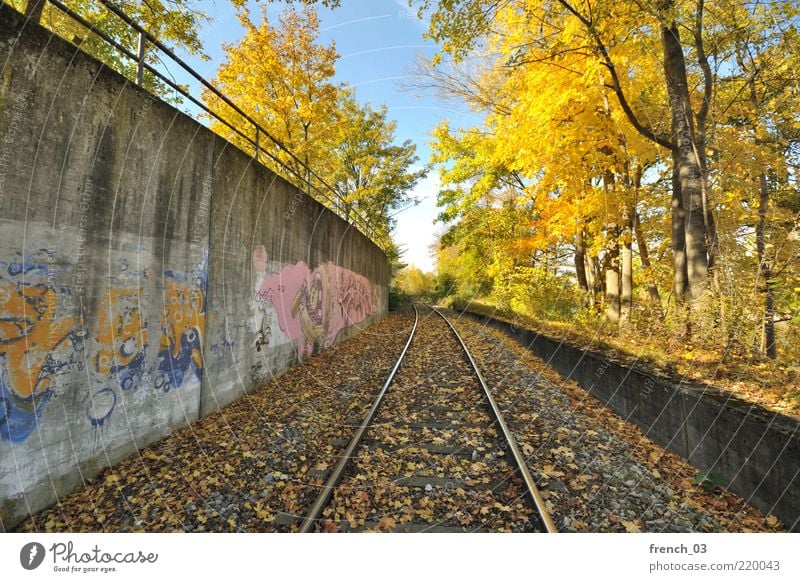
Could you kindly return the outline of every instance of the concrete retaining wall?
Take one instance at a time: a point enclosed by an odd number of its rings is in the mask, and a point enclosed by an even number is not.
[[[542,335],[514,324],[467,311],[468,315],[507,334],[524,345],[566,378],[575,381],[610,407],[621,417],[639,426],[649,438],[679,455],[701,470],[714,471],[723,477],[727,487],[767,514],[775,514],[791,531],[800,531],[800,423],[797,419],[778,414],[722,394],[713,388],[695,384],[676,384],[666,379],[655,377],[635,367],[612,361],[599,354]]]
[[[306,195],[229,146],[220,151],[216,164],[210,234],[207,350],[205,354],[206,373],[204,377],[201,406],[204,415],[234,400],[253,387],[284,371],[298,359],[327,347],[366,326],[386,312],[388,296],[388,268],[385,255],[356,230]]]
[[[382,316],[387,308],[387,263],[383,252],[329,211],[185,115],[128,83],[125,79],[39,27],[29,25],[11,8],[0,4],[0,526],[6,530],[127,455],[239,397],[303,357],[332,345]]]

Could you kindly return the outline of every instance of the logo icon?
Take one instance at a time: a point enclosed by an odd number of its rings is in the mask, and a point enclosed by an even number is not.
[[[20,552],[20,562],[23,568],[27,570],[33,570],[40,566],[45,557],[45,549],[43,545],[37,542],[30,542],[23,546]]]

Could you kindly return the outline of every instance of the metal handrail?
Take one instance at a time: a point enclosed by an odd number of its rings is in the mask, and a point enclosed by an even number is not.
[[[270,160],[306,184],[308,195],[314,194],[330,203],[339,216],[358,229],[363,229],[364,233],[376,244],[386,251],[385,240],[379,236],[366,219],[342,201],[338,192],[293,152],[280,140],[273,135],[177,55],[110,0],[98,0],[101,4],[138,34],[136,54],[59,0],[47,0],[59,10],[85,27],[136,64],[136,85],[142,86],[145,69],[208,114],[234,132],[254,148],[254,159],[263,165],[260,154],[265,154]],[[146,47],[148,43],[157,48],[243,119],[254,127],[255,140],[233,125],[221,115],[181,86],[150,65],[145,61]],[[260,138],[262,134],[272,142],[280,151],[286,153],[302,172],[287,164],[270,151],[263,148]],[[312,185],[312,176],[322,187]]]
[[[254,143],[251,138],[229,122],[217,114],[201,101],[189,93],[185,89],[144,61],[137,62],[138,56],[133,53],[110,36],[97,28],[79,14],[58,0],[47,0],[63,12],[87,28],[94,34],[118,50],[125,56],[137,63],[137,84],[141,86],[144,70],[150,72],[183,96],[223,124],[248,142]],[[291,167],[285,166],[281,161],[268,151],[262,151],[274,161],[289,171],[293,171]],[[141,41],[138,46],[143,47]]]

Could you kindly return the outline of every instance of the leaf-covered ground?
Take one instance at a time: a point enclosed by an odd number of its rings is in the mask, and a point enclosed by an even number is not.
[[[323,514],[329,521],[322,526],[327,531],[333,531],[344,521],[349,529],[401,531],[532,531],[537,530],[534,514],[525,503],[521,481],[512,470],[512,461],[506,459],[506,446],[495,425],[475,375],[454,335],[439,316],[420,306],[420,322],[410,348],[352,465]]]
[[[699,478],[698,471],[684,460],[645,437],[639,428],[621,419],[575,383],[564,379],[542,361],[500,332],[484,327],[472,319],[449,313],[479,365],[524,453],[528,456],[529,466],[561,531],[595,531],[720,532],[781,531],[781,525],[775,516],[766,516],[734,494]]]
[[[408,314],[392,313],[371,328],[289,370],[286,374],[221,410],[128,457],[49,509],[37,513],[16,528],[22,531],[255,531],[284,531],[296,528],[296,515],[303,515],[320,488],[338,449],[337,441],[352,436],[407,340],[411,325]]]
[[[17,528],[23,531],[295,531],[390,371],[407,338],[414,314],[408,310],[391,315],[360,335],[306,361],[252,394],[126,459],[47,510],[35,514]],[[778,531],[782,527],[773,516],[765,517],[730,492],[696,483],[697,470],[644,437],[637,428],[624,422],[575,385],[565,382],[554,372],[505,336],[463,319],[457,324],[500,404],[561,531]],[[364,530],[391,531],[446,530],[531,531],[530,512],[523,502],[521,483],[512,473],[477,386],[453,341],[429,315],[418,330],[419,335],[355,461],[319,525],[323,531]]]

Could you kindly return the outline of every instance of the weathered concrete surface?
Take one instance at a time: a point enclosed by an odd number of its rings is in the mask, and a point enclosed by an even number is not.
[[[0,528],[11,528],[30,512],[45,507],[109,465],[232,400],[272,374],[280,374],[300,356],[322,349],[382,316],[387,306],[387,267],[384,253],[347,224],[190,118],[135,87],[71,45],[28,23],[8,6],[0,5],[0,434]]]
[[[767,514],[774,514],[792,531],[800,531],[800,421],[733,398],[707,386],[675,382],[653,376],[644,371],[559,340],[552,339],[518,325],[468,311],[464,313],[513,337],[566,378],[574,381],[604,402],[621,417],[639,426],[647,436],[684,458],[700,470],[716,472],[723,476],[727,487]]]
[[[202,407],[204,415],[228,403],[275,374],[279,374],[298,359],[331,345],[368,325],[387,311],[388,273],[385,255],[360,233],[309,197],[229,146],[220,151],[215,161],[214,197],[211,214],[208,319],[209,325]]]

